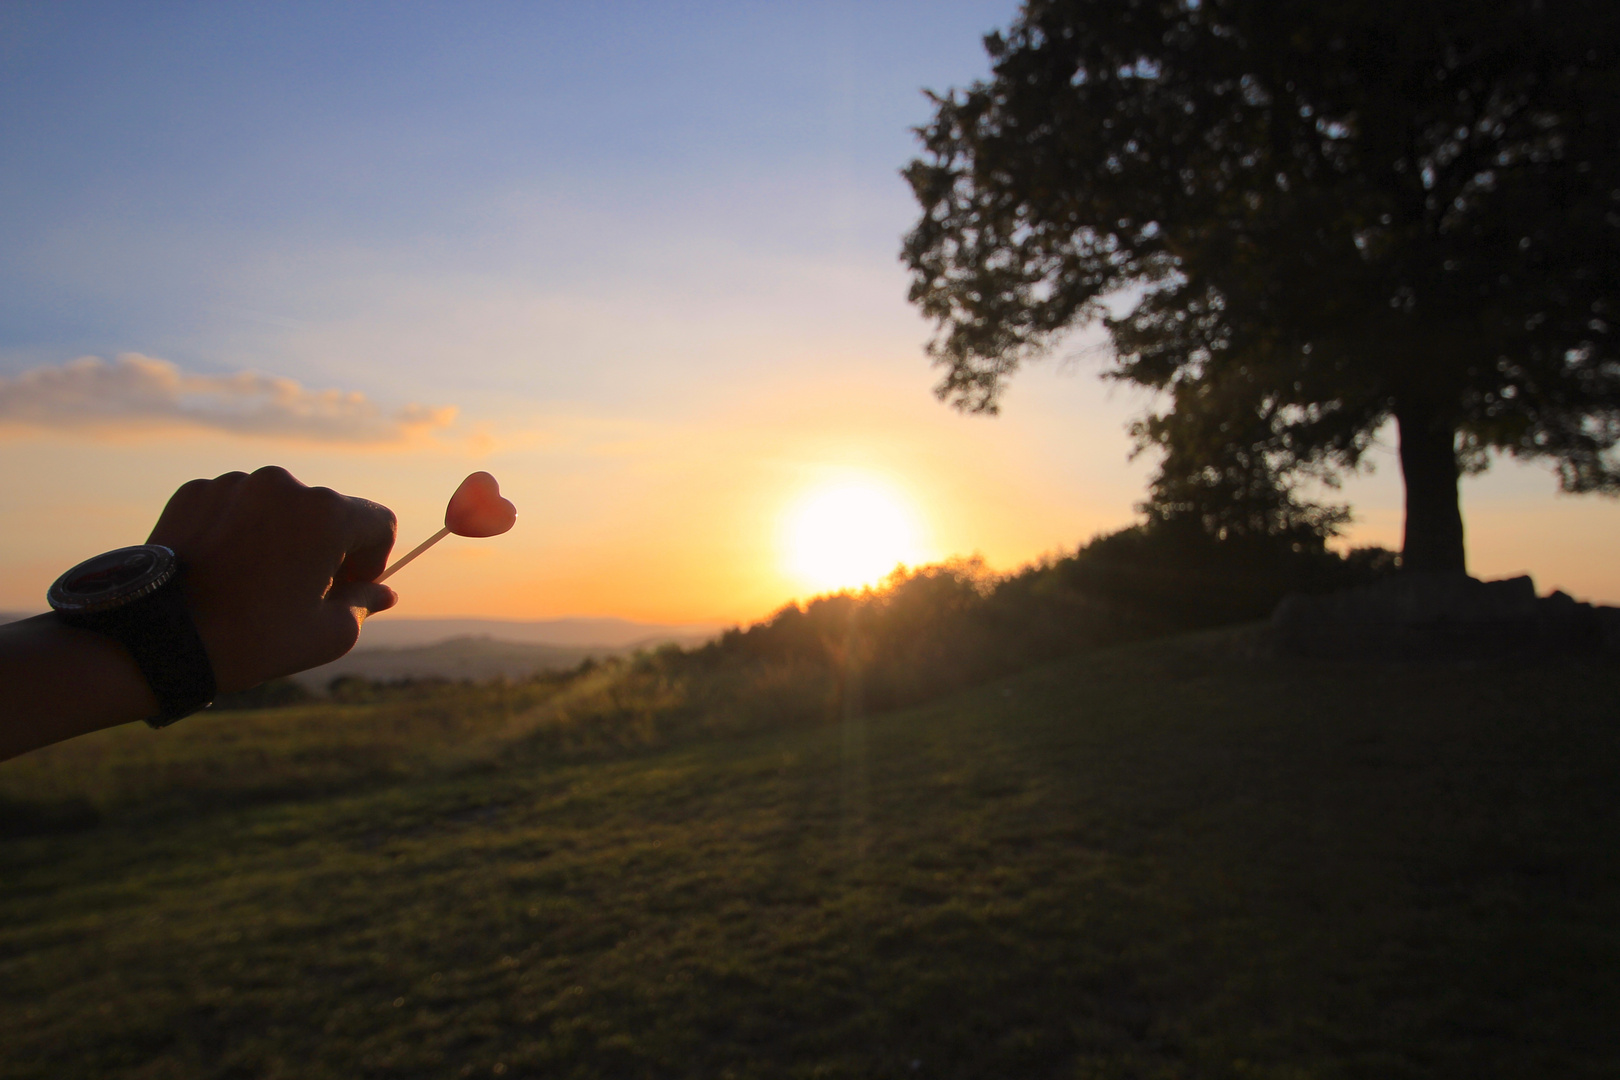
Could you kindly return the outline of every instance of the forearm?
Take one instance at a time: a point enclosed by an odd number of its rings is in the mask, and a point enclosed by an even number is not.
[[[0,625],[0,761],[36,748],[85,733],[155,715],[158,705],[145,679],[128,652],[114,640],[97,632],[69,627],[50,614]]]

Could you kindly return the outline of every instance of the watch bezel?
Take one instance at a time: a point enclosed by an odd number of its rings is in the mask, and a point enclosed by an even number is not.
[[[92,615],[116,610],[153,593],[174,579],[179,569],[179,559],[172,549],[160,544],[134,545],[105,552],[79,563],[61,575],[47,591],[47,600],[53,610],[68,615]],[[113,587],[95,592],[74,589],[75,582],[89,574],[108,571],[116,565],[113,560],[131,558],[137,552],[152,559],[151,567]]]

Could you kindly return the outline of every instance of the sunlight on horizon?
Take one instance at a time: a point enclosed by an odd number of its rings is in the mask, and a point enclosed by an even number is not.
[[[866,477],[827,484],[804,493],[787,511],[783,525],[783,543],[786,567],[793,578],[817,593],[877,584],[899,565],[915,565],[923,560],[915,514],[906,499],[886,484]]]

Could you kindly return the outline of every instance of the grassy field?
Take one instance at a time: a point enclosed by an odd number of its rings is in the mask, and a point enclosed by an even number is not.
[[[1527,669],[1375,668],[1235,659],[1229,634],[1209,634],[1093,654],[910,711],[757,733],[668,739],[566,734],[567,713],[539,689],[446,690],[440,699],[194,718],[165,732],[115,731],[0,766],[0,799],[12,835],[0,842],[0,1077],[80,1077],[1615,1077],[1620,1065],[1620,670],[1591,664]]]

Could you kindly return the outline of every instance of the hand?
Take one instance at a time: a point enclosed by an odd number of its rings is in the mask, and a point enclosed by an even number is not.
[[[393,607],[398,594],[374,580],[385,567],[395,538],[396,518],[387,507],[320,487],[307,487],[282,468],[270,466],[249,474],[237,472],[184,484],[170,499],[147,541],[171,547],[186,564],[186,598],[214,669],[220,692],[239,690],[336,659],[354,646],[366,616]]]

